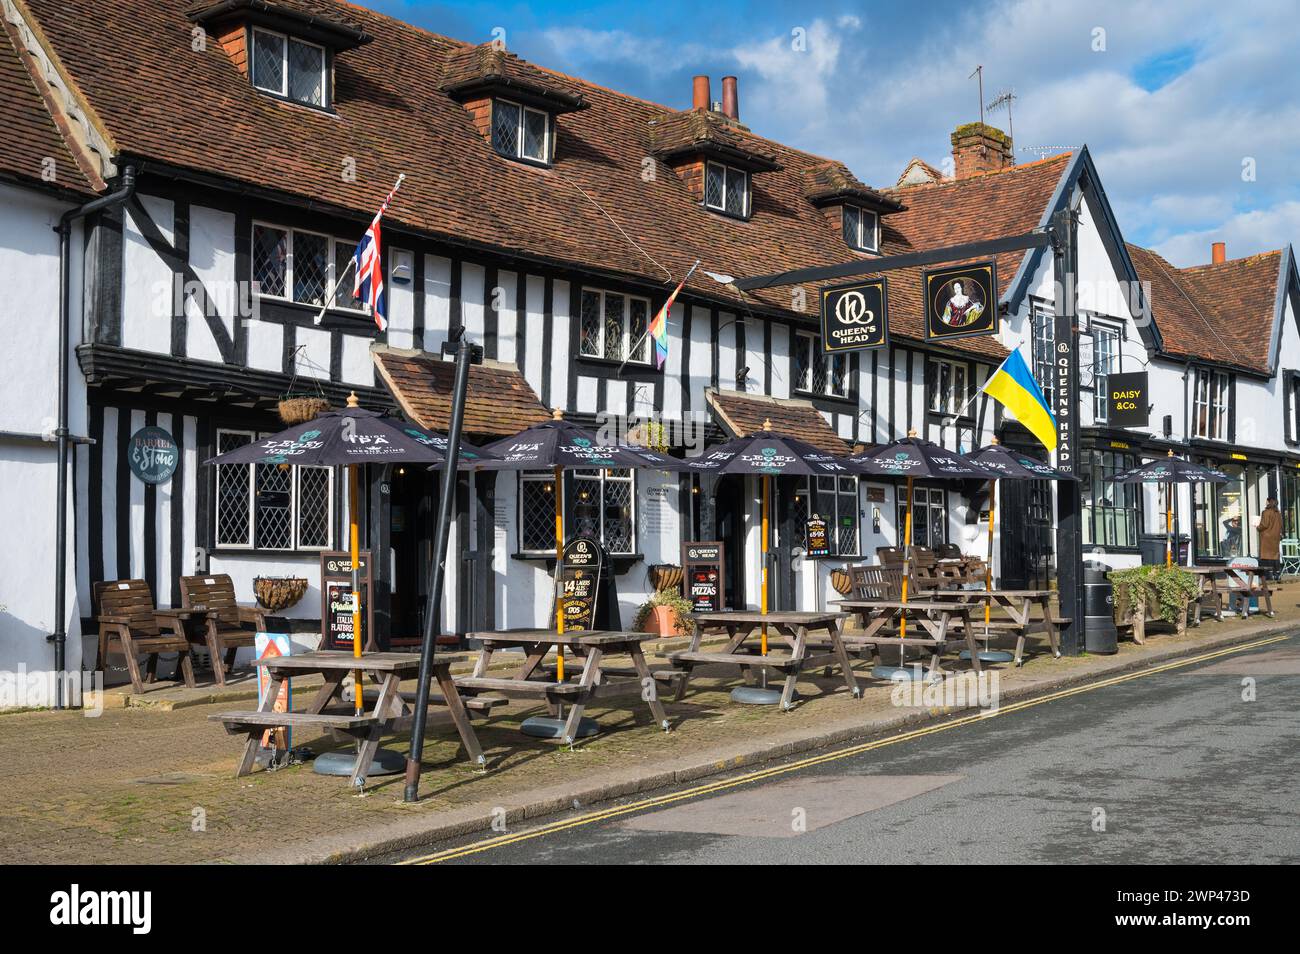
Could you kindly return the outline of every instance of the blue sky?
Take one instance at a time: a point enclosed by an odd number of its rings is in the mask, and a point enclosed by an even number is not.
[[[948,134],[955,126],[978,118],[979,96],[971,71],[982,63],[986,103],[1007,87],[1015,90],[1013,118],[1018,162],[1086,143],[1093,154],[1127,240],[1153,247],[1181,266],[1208,261],[1210,242],[1223,239],[1234,258],[1300,241],[1300,70],[1295,41],[1300,12],[1293,0],[1244,4],[1190,0],[1161,4],[1036,0],[966,3],[937,0],[880,3],[792,2],[686,2],[440,3],[423,0],[368,0],[362,4],[459,40],[486,41],[499,29],[511,51],[538,63],[679,109],[690,106],[690,76],[707,72],[720,99],[720,76],[738,75],[741,117],[755,132],[847,163],[869,185],[890,186],[913,154],[939,165],[949,152]],[[1005,111],[987,117],[1005,130]]]

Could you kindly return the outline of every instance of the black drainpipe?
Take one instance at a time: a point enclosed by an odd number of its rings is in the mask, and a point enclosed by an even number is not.
[[[56,545],[54,633],[48,639],[54,645],[56,680],[56,709],[65,709],[63,676],[66,666],[66,590],[67,522],[66,502],[68,494],[69,407],[69,255],[73,221],[110,207],[122,204],[134,194],[136,170],[134,166],[127,166],[122,175],[120,189],[65,212],[54,230],[60,235],[60,260],[58,418],[56,433],[58,464],[56,492]]]

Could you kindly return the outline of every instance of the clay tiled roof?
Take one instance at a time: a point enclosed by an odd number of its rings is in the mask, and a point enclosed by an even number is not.
[[[1153,251],[1130,244],[1128,250],[1140,280],[1149,288],[1153,319],[1159,329],[1166,353],[1218,362],[1268,374],[1270,351],[1275,317],[1277,284],[1280,273],[1282,251],[1273,251],[1241,259],[1179,269]]]
[[[550,414],[515,366],[496,362],[471,366],[463,430],[474,435],[507,436],[552,418]],[[372,349],[372,358],[382,380],[405,414],[418,424],[429,429],[444,432],[449,429],[451,394],[453,386],[454,363],[422,352],[397,350],[377,346]]]
[[[828,161],[808,168],[804,171],[806,195],[814,204],[840,198],[856,199],[887,208],[900,210],[904,207],[895,200],[863,184],[842,162]]]
[[[650,139],[654,153],[664,158],[703,151],[734,158],[745,162],[757,170],[777,170],[781,164],[776,152],[762,139],[749,133],[748,129],[715,113],[702,110],[692,110],[669,115],[651,122]]]
[[[0,174],[31,182],[44,182],[80,193],[91,194],[104,185],[97,177],[93,184],[79,165],[50,112],[15,44],[13,27],[0,17],[0,126],[3,131],[3,146],[0,150]],[[45,173],[52,158],[54,179],[49,180]]]
[[[821,413],[808,401],[747,395],[731,392],[710,389],[706,395],[720,422],[731,436],[740,437],[762,430],[765,421],[770,421],[773,433],[797,438],[829,453],[843,455],[851,452],[850,446],[836,434]]]
[[[408,179],[388,212],[390,237],[409,230],[473,248],[509,249],[531,260],[588,270],[667,291],[698,257],[702,265],[684,292],[730,308],[797,316],[812,326],[819,297],[815,284],[805,287],[806,310],[794,313],[790,288],[772,288],[747,294],[709,279],[704,271],[752,276],[853,260],[838,228],[808,199],[805,172],[829,161],[756,135],[709,114],[674,110],[532,65],[527,71],[576,90],[591,108],[558,116],[554,167],[539,168],[500,157],[474,126],[473,116],[443,87],[449,68],[469,58],[474,47],[336,0],[283,0],[333,12],[374,39],[336,57],[335,114],[305,108],[257,93],[218,42],[199,53],[190,51],[190,22],[176,0],[25,0],[55,51],[121,151],[182,169],[231,178],[351,215],[361,228],[401,172]],[[1038,224],[1065,160],[1050,160],[960,182],[910,188],[898,196],[910,211],[885,217],[886,250],[918,249],[974,236],[993,238]],[[644,157],[685,147],[703,136],[780,166],[753,175],[752,216],[747,222],[705,211],[684,180],[663,162],[645,176]],[[919,275],[891,275],[893,334],[904,339],[921,337]],[[992,357],[1003,353],[990,339],[964,339],[949,346]],[[349,158],[357,163],[356,181],[343,181],[338,170]],[[1000,266],[1006,282],[1016,269],[1009,256]]]
[[[904,188],[916,185],[947,181],[949,177],[945,176],[943,172],[918,157],[913,157],[900,175],[896,183],[896,188]]]
[[[585,105],[582,95],[572,84],[562,81],[553,73],[540,69],[515,55],[490,43],[465,48],[450,54],[446,59],[442,85],[447,92],[459,93],[484,88],[518,89],[554,103],[568,110],[580,108]]]

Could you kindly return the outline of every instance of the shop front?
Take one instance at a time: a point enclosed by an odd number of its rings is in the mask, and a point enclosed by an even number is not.
[[[1259,539],[1256,524],[1268,498],[1277,494],[1276,468],[1274,464],[1248,460],[1246,455],[1233,453],[1228,459],[1207,456],[1193,457],[1193,462],[1220,469],[1230,478],[1225,484],[1193,484],[1194,533],[1193,538],[1196,560],[1201,561],[1230,561],[1239,557],[1259,557]]]

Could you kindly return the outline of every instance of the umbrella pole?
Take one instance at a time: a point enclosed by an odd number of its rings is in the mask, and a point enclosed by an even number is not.
[[[761,488],[761,556],[762,564],[761,571],[760,612],[765,616],[769,611],[768,596],[769,513],[770,477],[764,475],[762,479]],[[766,624],[764,624],[761,633],[761,651],[765,657],[768,652],[768,636]]]
[[[996,515],[996,502],[998,483],[997,479],[991,479],[990,484],[990,503],[988,529],[987,554],[985,574],[986,594],[990,593],[992,589],[992,577],[991,568],[993,556],[993,539]],[[988,650],[988,645],[991,615],[991,598],[986,596],[984,611],[985,636],[985,649]]]
[[[904,534],[904,549],[903,572],[901,584],[901,602],[905,605],[908,601],[911,553],[913,538],[913,477],[909,475],[906,481],[906,510]],[[905,612],[900,618],[900,639],[906,639],[906,617]],[[905,649],[900,642],[900,667],[905,665]]]
[[[359,503],[358,480],[358,465],[351,464],[347,466],[349,495],[350,553],[352,580],[352,637],[354,658],[361,658],[361,614],[359,580],[359,565],[358,510]],[[361,671],[358,667],[354,672],[354,701],[356,714],[361,715],[363,711],[363,688]]]
[[[1172,511],[1173,503],[1172,496],[1174,484],[1170,482],[1166,484],[1166,568],[1172,567]]]
[[[556,628],[557,636],[565,633],[562,559],[564,536],[562,502],[562,484],[563,468],[557,465],[554,469],[555,505],[555,538],[557,567]],[[556,657],[557,667],[556,676],[557,682],[564,682],[564,656],[562,644],[556,644]]]

